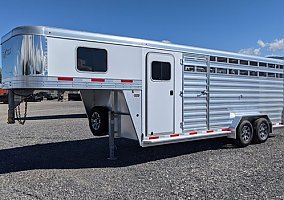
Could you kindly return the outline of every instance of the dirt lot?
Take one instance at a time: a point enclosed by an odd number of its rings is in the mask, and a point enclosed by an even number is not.
[[[242,149],[232,146],[227,139],[218,139],[192,142],[154,147],[142,149],[135,141],[120,139],[116,141],[118,157],[118,161],[110,161],[106,159],[108,155],[108,138],[94,138],[89,130],[87,119],[84,114],[84,109],[81,102],[52,102],[30,103],[28,114],[29,119],[24,126],[18,124],[12,125],[6,125],[6,119],[7,105],[0,104],[0,199],[284,199],[284,135],[283,130],[276,131],[265,144],[253,145]]]

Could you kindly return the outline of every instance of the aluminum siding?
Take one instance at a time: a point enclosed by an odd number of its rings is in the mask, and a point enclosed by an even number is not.
[[[194,56],[188,54],[184,54],[183,63],[184,68],[183,77],[183,131],[189,131],[225,128],[230,126],[234,116],[251,113],[258,113],[268,115],[272,122],[277,123],[281,122],[284,104],[283,97],[283,78],[263,77],[257,76],[257,77],[242,75],[212,73],[208,74],[209,67],[214,68],[233,69],[255,71],[270,72],[279,74],[283,74],[283,69],[273,69],[265,67],[245,66],[237,64],[210,62],[210,66],[206,64],[205,58],[203,62],[198,55],[194,60]],[[207,72],[195,72],[185,70],[186,66],[196,66],[207,67]],[[200,93],[206,89],[209,93],[204,95]],[[209,97],[209,101],[206,101],[206,97]]]

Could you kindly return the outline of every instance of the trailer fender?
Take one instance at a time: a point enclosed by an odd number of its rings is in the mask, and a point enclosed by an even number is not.
[[[271,133],[272,133],[272,123],[268,115],[264,115],[259,113],[251,113],[249,114],[236,114],[229,128],[230,128],[231,132],[228,136],[228,138],[236,139],[236,135],[237,129],[240,124],[243,120],[247,120],[254,124],[253,122],[258,119],[260,118],[264,118],[268,121]]]

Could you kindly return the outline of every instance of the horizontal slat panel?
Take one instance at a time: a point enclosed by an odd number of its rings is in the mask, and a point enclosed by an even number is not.
[[[267,114],[274,120],[281,120],[281,114],[283,107],[283,84],[282,79],[260,78],[225,75],[215,75],[210,76],[210,126],[221,127],[228,122],[230,115],[223,114],[225,108],[229,113],[233,113],[237,112],[241,113],[252,112],[259,112],[263,114]]]
[[[283,79],[279,78],[243,76],[242,75],[216,74],[210,74],[210,80],[209,95],[210,99],[209,108],[210,127],[221,128],[231,125],[232,120],[229,115],[235,113],[258,112],[264,114],[268,114],[272,121],[280,122],[283,108]],[[183,88],[183,98],[184,128],[197,128],[197,125],[202,125],[201,118],[205,121],[207,106],[206,95],[201,95],[200,97],[201,92],[207,88],[207,74],[202,72],[196,72],[184,71]],[[206,62],[199,62],[207,57],[203,55],[202,59],[198,58],[194,58],[195,54],[185,54],[184,61],[187,65],[202,66],[206,66]],[[234,68],[234,66],[226,63],[219,63],[224,69],[228,64],[228,68]],[[258,67],[247,66],[247,70],[253,71],[258,70]],[[278,73],[284,71],[275,70],[271,73]],[[259,68],[262,72],[265,69]],[[206,122],[203,122],[205,128]],[[197,124],[193,121],[196,120]]]

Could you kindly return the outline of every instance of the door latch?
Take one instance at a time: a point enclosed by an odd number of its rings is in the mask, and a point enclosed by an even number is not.
[[[204,91],[201,91],[199,95],[196,95],[199,97],[203,95],[207,95],[209,92],[206,90],[202,90]]]

